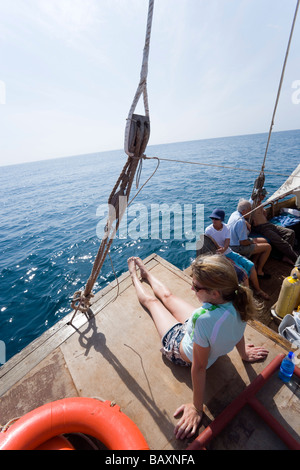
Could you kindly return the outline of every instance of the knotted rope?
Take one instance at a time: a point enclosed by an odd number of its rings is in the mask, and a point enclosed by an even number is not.
[[[127,160],[119,177],[108,199],[108,217],[103,236],[102,241],[98,250],[90,276],[86,284],[84,291],[75,291],[71,305],[74,312],[69,324],[71,324],[77,312],[80,311],[89,317],[91,313],[90,310],[90,301],[93,296],[92,289],[100,273],[102,267],[118,229],[124,213],[127,207],[132,184],[139,165],[137,184],[138,183],[141,171],[141,163],[150,135],[150,125],[147,86],[148,62],[151,30],[153,14],[154,0],[149,0],[148,18],[146,35],[142,66],[139,84],[131,106],[127,120],[125,131],[125,151],[128,156]],[[142,92],[144,99],[145,116],[133,114]]]

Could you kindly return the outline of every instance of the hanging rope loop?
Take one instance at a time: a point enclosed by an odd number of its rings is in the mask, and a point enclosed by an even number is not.
[[[125,153],[129,156],[133,156],[134,154],[130,145],[132,143],[132,139],[130,136],[132,125],[134,122],[134,112],[141,96],[143,93],[144,107],[145,111],[145,115],[148,119],[149,125],[150,128],[149,113],[149,108],[147,87],[148,65],[152,24],[153,16],[154,4],[154,0],[149,0],[148,14],[146,34],[141,71],[139,84],[134,97],[127,119],[125,131],[125,138],[124,147]]]

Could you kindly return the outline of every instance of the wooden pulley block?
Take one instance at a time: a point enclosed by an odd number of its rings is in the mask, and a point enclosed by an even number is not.
[[[129,152],[139,157],[145,151],[150,135],[150,121],[148,116],[133,114],[132,116],[129,133],[129,137],[128,148]]]

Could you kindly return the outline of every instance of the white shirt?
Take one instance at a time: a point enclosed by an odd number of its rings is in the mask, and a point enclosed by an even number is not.
[[[220,247],[224,247],[225,241],[226,239],[230,239],[230,231],[227,225],[223,223],[222,225],[222,229],[218,230],[216,230],[212,224],[207,227],[205,231],[205,234],[213,238]],[[231,248],[227,247],[229,248],[224,252],[225,255],[231,252]]]
[[[182,341],[183,351],[192,363],[193,357],[193,342],[204,348],[210,347],[207,368],[215,362],[217,358],[230,352],[241,339],[244,333],[246,323],[242,321],[240,315],[233,306],[231,302],[223,304],[215,305],[208,303],[204,303],[201,308],[196,309],[190,318],[187,323],[187,329]]]

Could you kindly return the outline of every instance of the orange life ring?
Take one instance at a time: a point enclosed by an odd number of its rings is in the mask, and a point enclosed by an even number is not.
[[[111,402],[107,401],[103,402],[92,398],[74,397],[76,398],[67,398],[46,404],[30,412],[22,417],[17,421],[5,432],[0,434],[0,450],[34,450],[51,439],[62,434],[75,433],[83,433],[94,437],[100,441],[110,450],[149,450],[147,443],[140,431],[133,421],[123,413],[118,405],[111,406]]]
[[[36,450],[75,450],[74,446],[63,436],[61,435],[62,436],[58,436],[54,437],[48,441],[45,442],[36,448]]]

